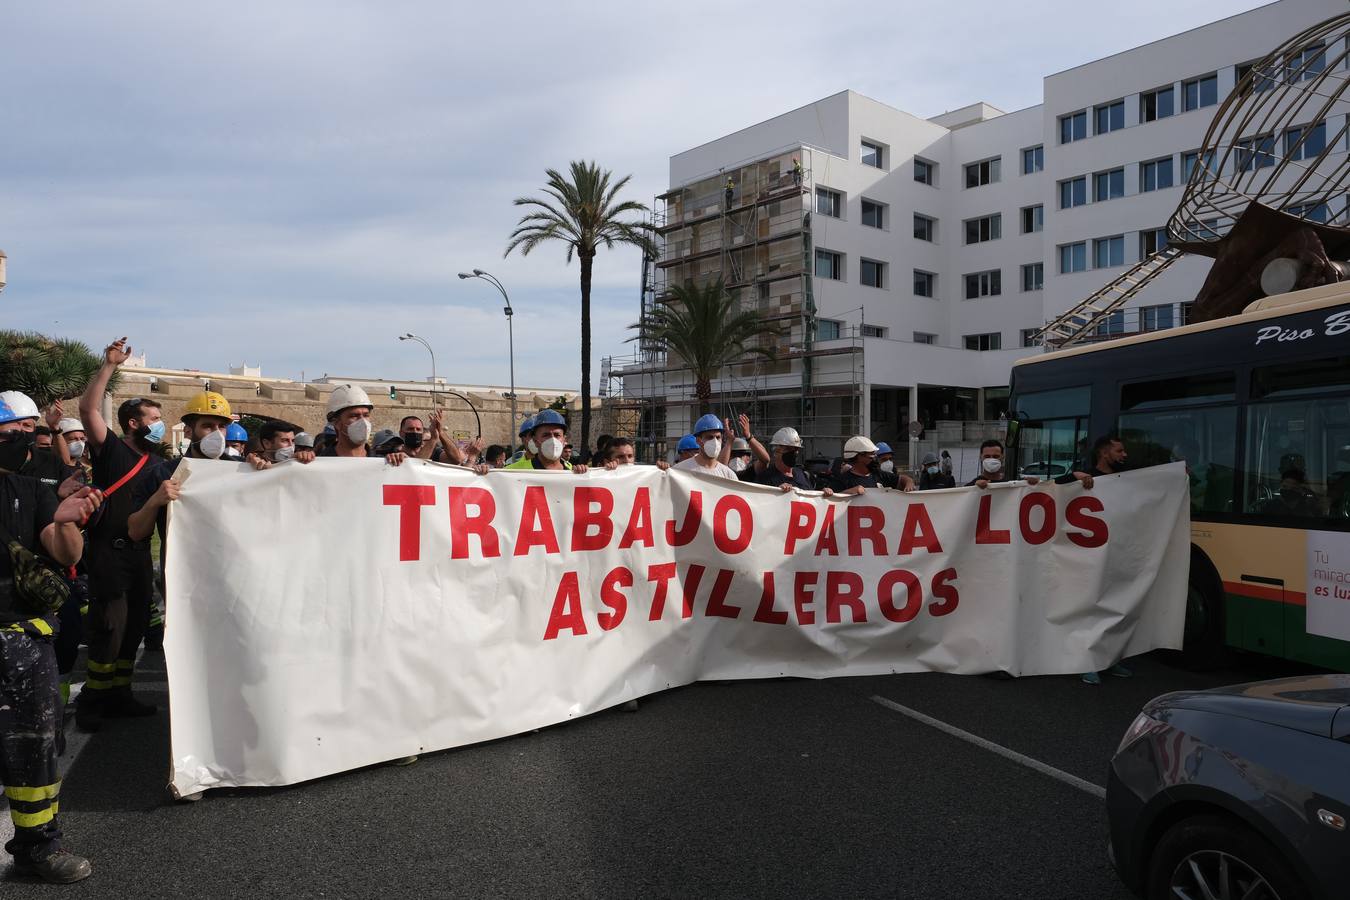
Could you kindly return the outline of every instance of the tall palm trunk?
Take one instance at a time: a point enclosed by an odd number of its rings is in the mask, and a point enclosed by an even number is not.
[[[591,410],[590,397],[591,337],[590,297],[592,281],[593,251],[588,253],[583,250],[580,255],[581,331],[581,404],[581,439],[578,447],[584,458],[589,451],[589,437]]]
[[[696,397],[698,401],[700,413],[711,410],[712,394],[711,379],[703,377],[698,377],[696,381],[695,388]]]

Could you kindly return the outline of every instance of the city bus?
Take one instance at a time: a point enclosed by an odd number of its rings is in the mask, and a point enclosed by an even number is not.
[[[1193,660],[1216,659],[1226,646],[1350,672],[1350,284],[1335,284],[1264,298],[1236,316],[1059,350],[1019,361],[1012,370],[1010,405],[1010,456],[1017,471],[1084,467],[1094,440],[1112,434],[1124,441],[1130,468],[1185,460],[1191,498],[1192,542],[1184,653]]]

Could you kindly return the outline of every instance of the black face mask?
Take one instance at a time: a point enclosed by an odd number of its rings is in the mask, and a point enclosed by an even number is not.
[[[0,433],[0,469],[10,472],[18,472],[28,460],[29,453],[34,443],[34,436],[31,432],[15,431]]]
[[[424,434],[419,432],[410,432],[402,436],[405,447],[412,450],[418,449],[422,445]]]
[[[795,451],[782,453],[782,460],[784,465],[789,468],[794,468],[798,465],[799,454]]]

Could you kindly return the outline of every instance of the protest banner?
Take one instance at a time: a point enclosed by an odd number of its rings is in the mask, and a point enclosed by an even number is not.
[[[285,785],[396,758],[526,732],[696,680],[915,672],[1065,674],[1100,669],[1127,655],[1181,645],[1189,559],[1189,494],[1182,464],[1098,478],[1095,487],[1014,484],[909,494],[875,489],[853,498],[782,492],[688,472],[639,466],[584,474],[517,470],[480,476],[466,469],[412,461],[395,468],[370,459],[285,463],[260,473],[238,464],[185,460],[182,499],[174,504],[168,536],[166,650],[171,690],[173,786],[181,795],[212,787]]]

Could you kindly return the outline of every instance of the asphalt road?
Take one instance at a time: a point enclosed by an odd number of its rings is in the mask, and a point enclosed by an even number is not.
[[[1279,676],[1289,671],[1271,663],[1206,674],[1188,673],[1148,656],[1131,662],[1136,676],[1090,687],[1073,678],[996,679],[928,674],[814,681],[786,680],[694,685],[645,698],[635,715],[614,710],[526,735],[426,756],[413,766],[372,768],[283,789],[212,791],[199,803],[173,803],[167,794],[168,718],[113,722],[69,751],[60,813],[68,847],[93,859],[95,875],[81,884],[58,888],[0,873],[0,897],[73,897],[697,897],[1126,898],[1106,859],[1104,805],[1098,796],[877,703],[880,696],[1096,785],[1104,785],[1106,761],[1140,706],[1157,693]],[[148,654],[138,676],[142,699],[164,701],[163,657]]]

